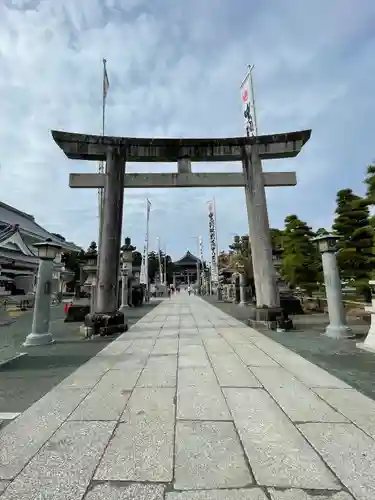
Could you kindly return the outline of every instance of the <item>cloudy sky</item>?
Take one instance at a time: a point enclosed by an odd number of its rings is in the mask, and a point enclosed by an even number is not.
[[[284,0],[1,0],[0,11],[0,177],[1,200],[34,215],[37,221],[51,231],[62,233],[66,238],[84,246],[97,237],[97,192],[90,190],[71,190],[68,186],[69,172],[95,172],[97,164],[66,159],[51,138],[50,129],[57,129],[85,133],[101,133],[102,58],[106,57],[110,84],[107,102],[106,134],[119,136],[174,137],[236,136],[244,134],[239,85],[249,63],[255,64],[254,73],[259,131],[263,134],[313,128],[311,139],[298,158],[285,161],[264,162],[264,170],[297,170],[298,186],[293,188],[272,188],[267,191],[271,226],[282,227],[285,216],[295,213],[315,228],[331,225],[337,190],[348,187],[360,194],[364,193],[363,181],[366,165],[375,158],[375,0]],[[125,192],[124,217],[124,236],[129,234],[140,249],[143,245],[145,226],[145,197],[152,201],[150,243],[155,247],[157,235],[174,258],[179,259],[188,248],[196,253],[195,236],[202,234],[207,248],[207,200],[216,197],[219,246],[224,249],[235,234],[246,234],[247,224],[243,189],[135,190]],[[194,170],[239,170],[239,165],[195,164]],[[176,165],[151,165],[152,171],[172,171]],[[128,171],[145,171],[150,165],[129,164]]]

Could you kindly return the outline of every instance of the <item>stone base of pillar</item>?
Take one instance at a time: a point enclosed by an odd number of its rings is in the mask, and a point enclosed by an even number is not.
[[[249,306],[249,318],[248,322],[249,326],[256,328],[258,326],[265,326],[270,329],[274,330],[278,328],[285,330],[289,330],[293,329],[293,325],[292,320],[288,318],[284,311],[282,307],[261,307]]]
[[[126,332],[128,329],[128,324],[123,312],[119,311],[116,311],[112,313],[91,313],[85,316],[85,326],[92,328],[92,334],[97,335],[103,336]]]
[[[47,332],[45,333],[30,333],[26,338],[24,344],[23,342],[23,346],[27,347],[28,346],[39,346],[48,345],[54,343],[54,341],[51,333]]]
[[[326,328],[324,335],[330,338],[335,339],[355,338],[356,337],[353,333],[351,329],[345,325],[328,325]]]
[[[90,305],[87,299],[82,299],[72,303],[68,309],[64,322],[84,322],[86,315],[90,313]]]

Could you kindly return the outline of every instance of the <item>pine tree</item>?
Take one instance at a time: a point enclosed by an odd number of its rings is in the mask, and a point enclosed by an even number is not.
[[[364,182],[367,188],[366,195],[367,201],[369,206],[370,214],[370,219],[369,217],[370,224],[373,230],[373,256],[375,256],[375,165],[373,164],[368,166],[367,170],[367,174]],[[375,263],[373,263],[372,278],[375,279]]]
[[[315,236],[312,230],[305,222],[300,220],[296,215],[291,215],[285,218],[285,228],[283,232],[283,263],[281,272],[284,279],[293,287],[299,286],[305,289],[309,295],[317,287],[317,283],[320,279],[319,266],[319,256],[316,246],[312,241],[312,237]]]
[[[229,245],[231,252],[231,266],[236,270],[244,273],[245,276],[248,280],[252,278],[253,273],[252,268],[251,248],[248,234],[240,237],[236,236],[233,244]]]
[[[369,298],[369,288],[368,284],[375,261],[373,253],[373,229],[370,225],[368,203],[368,199],[355,195],[351,189],[345,189],[337,193],[337,202],[336,217],[333,226],[333,230],[340,238],[338,245],[338,261],[341,272],[342,278],[353,281],[353,285],[357,288],[358,293],[363,294],[367,302]]]

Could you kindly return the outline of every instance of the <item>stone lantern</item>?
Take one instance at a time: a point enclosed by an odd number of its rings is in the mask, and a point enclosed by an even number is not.
[[[337,339],[352,337],[351,330],[346,324],[346,317],[343,303],[340,277],[336,254],[338,237],[331,234],[318,236],[312,240],[317,243],[319,251],[322,255],[322,260],[329,318],[330,322],[326,329],[325,334],[329,337]]]
[[[357,343],[357,347],[370,351],[375,352],[375,280],[370,280],[369,285],[371,289],[372,299],[371,305],[365,307],[365,311],[370,313],[371,317],[370,321],[370,328],[365,340],[363,343]]]
[[[90,312],[93,313],[95,312],[96,302],[97,273],[98,254],[96,247],[90,247],[88,251],[82,256],[82,264],[83,262],[82,270],[88,275],[83,285],[83,290],[90,294]]]
[[[242,266],[237,266],[238,268],[239,281],[240,295],[240,300],[239,305],[244,306],[246,305],[246,288],[245,290],[246,284],[245,286],[246,281],[244,271],[244,267]],[[231,246],[236,256],[239,257],[241,248],[242,247],[240,239],[241,238],[237,235],[233,237],[233,242]]]
[[[37,253],[40,260],[39,265],[34,307],[31,333],[25,338],[24,346],[34,346],[47,345],[53,343],[52,335],[49,331],[52,287],[53,266],[53,262],[57,255],[61,251],[61,246],[56,244],[49,238],[44,242],[33,244],[37,251]]]
[[[121,267],[122,283],[121,298],[121,302],[120,311],[128,307],[128,297],[131,296],[132,291],[131,288],[131,283],[132,271],[133,253],[137,248],[131,244],[131,240],[128,236],[125,240],[125,244],[121,248]]]

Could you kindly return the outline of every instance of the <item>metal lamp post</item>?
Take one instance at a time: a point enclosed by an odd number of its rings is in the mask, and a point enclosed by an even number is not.
[[[37,249],[40,261],[39,265],[37,286],[36,290],[32,326],[32,332],[25,338],[24,346],[34,346],[47,345],[53,343],[52,335],[49,330],[52,284],[53,266],[53,262],[62,247],[54,243],[48,238],[45,242],[38,243],[34,245]]]
[[[343,303],[340,277],[336,254],[338,237],[332,234],[328,234],[317,237],[312,240],[318,244],[318,248],[322,256],[322,260],[329,318],[330,322],[325,331],[325,335],[332,338],[338,339],[351,337],[351,330],[346,324],[346,318]]]
[[[125,238],[125,244],[121,248],[121,255],[122,267],[121,271],[122,277],[121,303],[120,310],[123,310],[124,308],[128,308],[128,298],[131,293],[131,289],[129,289],[128,284],[129,277],[132,275],[132,268],[133,252],[137,248],[131,244],[131,238]]]

